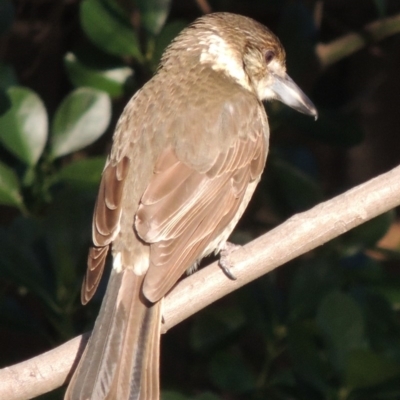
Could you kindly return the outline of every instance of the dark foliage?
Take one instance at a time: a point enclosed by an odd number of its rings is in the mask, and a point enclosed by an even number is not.
[[[92,327],[103,294],[99,292],[87,307],[80,306],[79,294],[91,232],[91,217],[97,187],[116,121],[129,97],[152,75],[164,48],[186,24],[202,13],[195,1],[132,0],[0,0],[0,307],[1,367],[41,353]],[[400,282],[399,278],[400,234],[395,212],[385,214],[243,288],[171,330],[162,341],[162,374],[163,400],[320,399],[400,399]],[[307,1],[278,0],[210,0],[213,10],[242,13],[263,22],[279,35],[287,51],[288,72],[316,103],[321,116],[316,123],[276,102],[267,105],[272,133],[271,151],[264,176],[256,195],[232,239],[242,244],[282,222],[288,217],[398,164],[400,159],[400,78],[400,34],[393,35],[323,69],[315,53],[316,45],[362,29],[367,23],[400,13],[398,0]],[[42,399],[61,399],[63,390],[45,395]]]

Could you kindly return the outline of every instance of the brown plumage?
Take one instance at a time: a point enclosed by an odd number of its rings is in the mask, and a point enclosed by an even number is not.
[[[227,239],[247,205],[263,171],[268,149],[269,127],[262,100],[277,98],[302,112],[317,115],[314,106],[285,73],[285,53],[279,41],[267,28],[248,18],[226,13],[217,13],[203,16],[182,32],[166,51],[156,74],[128,103],[116,127],[112,149],[103,172],[93,219],[93,247],[89,250],[88,267],[82,290],[82,302],[87,303],[93,295],[101,278],[107,253],[112,248],[114,264],[104,301],[91,338],[68,388],[65,399],[72,400],[130,399],[159,400],[158,364],[161,316],[159,302],[174,285],[184,272],[206,255],[223,248]]]

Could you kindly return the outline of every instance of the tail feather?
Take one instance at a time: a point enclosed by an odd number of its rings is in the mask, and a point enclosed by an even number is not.
[[[142,376],[142,392],[146,394],[142,399],[150,400],[153,399],[158,399],[160,390],[159,385],[159,370],[160,348],[161,322],[161,309],[162,299],[154,309],[154,316],[152,316],[146,321],[149,338],[143,361],[143,370],[147,372]],[[157,327],[154,327],[154,321],[158,321]]]
[[[126,269],[120,272],[112,271],[104,300],[91,337],[79,364],[71,380],[65,396],[65,400],[109,400],[113,399],[146,400],[159,400],[159,349],[161,317],[160,312],[160,303],[151,305],[141,296],[141,289],[143,278],[134,274],[132,270]]]

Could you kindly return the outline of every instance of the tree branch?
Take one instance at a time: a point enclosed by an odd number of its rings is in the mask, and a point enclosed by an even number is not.
[[[347,231],[380,214],[400,205],[400,166],[326,202],[320,204],[308,211],[295,215],[279,226],[231,254],[230,259],[233,265],[232,272],[238,279],[234,281],[229,280],[221,271],[216,262],[181,281],[165,299],[163,313],[164,318],[163,333],[169,329],[213,302],[238,288],[300,255],[321,245]],[[0,399],[25,400],[53,390],[65,383],[73,365],[77,362],[89,336],[88,332],[48,352],[16,365],[0,370]]]
[[[212,12],[212,9],[210,5],[209,5],[207,0],[196,0],[196,2],[199,8],[202,12],[203,14],[207,14]]]
[[[319,43],[316,47],[316,53],[320,62],[321,66],[325,68],[356,52],[357,51],[366,46],[377,42],[392,35],[400,32],[400,14],[375,21],[365,26],[365,28],[360,32],[347,34],[327,44]]]

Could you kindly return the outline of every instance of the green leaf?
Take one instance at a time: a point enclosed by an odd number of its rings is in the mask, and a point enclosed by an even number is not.
[[[311,260],[297,260],[298,267],[293,277],[289,293],[289,315],[290,321],[294,321],[306,318],[313,318],[319,306],[322,299],[333,290],[340,287],[340,280],[334,267],[335,266],[329,258],[318,257]]]
[[[241,328],[245,323],[245,316],[240,308],[232,306],[233,307],[224,307],[223,309],[215,308],[206,309],[195,318],[190,338],[191,346],[197,351],[203,351],[208,348],[225,339],[234,332]]]
[[[400,360],[400,324],[397,313],[390,303],[382,296],[378,294],[376,288],[372,288],[369,292],[365,293],[363,297],[363,303],[366,325],[366,331],[371,348],[378,350],[384,355],[394,359]],[[397,291],[399,292],[399,287],[397,287]]]
[[[20,187],[17,175],[16,174],[13,169],[0,162],[0,204],[12,206],[20,207],[22,203],[22,198],[20,192]]]
[[[383,297],[391,304],[394,309],[399,309],[400,307],[400,284],[396,283],[397,282],[393,280],[391,284],[382,285],[378,285],[373,287],[374,292],[378,293]]]
[[[294,212],[299,212],[308,209],[322,201],[323,197],[321,189],[312,178],[299,169],[281,159],[273,158],[270,162],[271,173],[274,177],[280,194],[285,204]]]
[[[188,397],[185,396],[178,392],[172,391],[162,391],[161,394],[161,400],[189,400]]]
[[[7,32],[8,32],[12,25],[14,17],[15,12],[14,7],[11,0],[0,0],[0,35],[2,35]]]
[[[358,252],[354,255],[349,257],[345,257],[341,259],[341,263],[346,266],[345,272],[346,274],[346,279],[355,282],[362,282],[368,285],[374,286],[385,282],[386,272],[380,261],[372,258],[363,253]]]
[[[58,192],[48,210],[44,221],[45,237],[47,248],[47,253],[51,262],[55,279],[54,287],[56,292],[57,299],[60,304],[68,304],[72,303],[79,289],[77,283],[77,266],[84,265],[87,257],[87,249],[90,242],[91,234],[91,221],[96,191],[91,188],[87,190],[78,189],[71,187],[66,187]]]
[[[22,161],[31,166],[35,165],[43,151],[46,143],[48,131],[48,123],[47,114],[44,106],[37,94],[27,88],[19,87],[11,87],[6,91],[11,101],[12,107],[0,117],[0,140],[9,151]]]
[[[362,312],[357,304],[351,297],[338,291],[334,291],[327,295],[321,303],[317,313],[316,321],[322,332],[328,346],[333,363],[338,371],[343,371],[346,365],[350,351],[365,347],[364,322]]]
[[[106,161],[105,157],[94,157],[90,158],[76,161],[66,166],[58,173],[57,178],[62,181],[67,183],[72,186],[77,188],[98,187],[100,180],[102,171],[104,167]]]
[[[348,362],[346,368],[345,380],[347,385],[352,388],[359,388],[377,385],[389,380],[397,376],[400,378],[400,364],[393,361],[371,351],[359,349],[352,351],[349,355]]]
[[[18,81],[14,69],[10,65],[0,62],[0,117],[11,108],[12,104],[10,99],[7,93],[7,89],[11,86],[18,86]]]
[[[18,80],[14,70],[13,67],[7,64],[0,62],[0,88],[3,89],[7,89],[11,86],[17,86],[18,82]]]
[[[101,91],[89,88],[81,88],[74,91],[66,97],[56,112],[52,126],[51,149],[51,155],[54,157],[59,157],[81,149],[96,141],[105,131],[110,123],[111,115],[111,102],[109,96],[105,93]]]
[[[6,91],[1,89],[0,90],[0,118],[8,111],[10,110],[12,106],[11,101]]]
[[[153,35],[157,35],[161,30],[168,16],[170,10],[171,4],[171,0],[138,0],[136,3],[140,11],[141,17],[141,22],[146,31]]]
[[[64,61],[69,78],[75,87],[85,86],[101,90],[106,92],[113,98],[123,95],[126,83],[133,75],[133,70],[129,67],[125,66],[121,66],[105,69],[95,69],[88,66],[83,63],[72,53],[67,53],[64,59]]]
[[[193,396],[188,397],[178,392],[172,391],[162,391],[161,394],[161,400],[221,400],[221,397],[215,395],[209,392],[207,392],[197,395],[193,397]]]
[[[236,393],[243,393],[255,389],[256,385],[255,376],[243,359],[239,354],[231,352],[219,352],[213,359],[210,365],[209,372],[212,381],[220,390]]]
[[[343,247],[344,255],[351,255],[370,247],[374,246],[386,233],[395,219],[395,214],[394,210],[392,210],[372,219],[342,235],[339,240]]]
[[[122,56],[132,56],[141,61],[143,58],[137,36],[132,27],[127,16],[117,3],[105,0],[85,0],[81,3],[80,14],[81,23],[85,32],[88,36],[98,47],[111,54]]]
[[[194,397],[191,397],[191,400],[221,400],[221,397],[217,396],[214,394],[209,392],[205,392],[205,393],[200,394]]]
[[[387,1],[385,0],[373,0],[374,3],[376,7],[379,17],[380,18],[382,18],[386,16],[387,14]]]
[[[16,285],[21,285],[29,291],[34,293],[43,299],[48,306],[54,309],[55,307],[53,299],[49,289],[50,288],[42,267],[33,251],[30,247],[24,246],[20,244],[18,236],[0,228],[0,246],[2,253],[0,260],[0,274],[3,279],[8,279]]]
[[[317,338],[315,326],[306,321],[302,321],[288,326],[288,347],[295,372],[315,388],[321,391],[325,391],[328,386],[328,384],[330,377],[330,368],[323,354],[320,350],[317,343]]]

